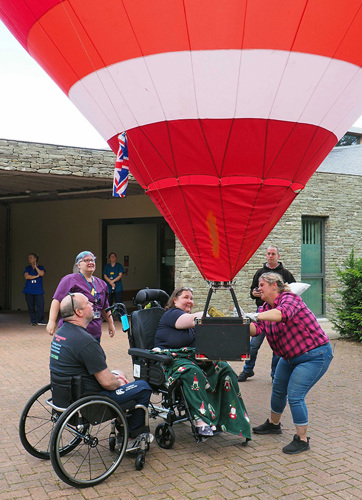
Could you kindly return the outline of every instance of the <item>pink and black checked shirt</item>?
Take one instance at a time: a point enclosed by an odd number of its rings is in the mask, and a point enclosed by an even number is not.
[[[329,339],[320,326],[314,314],[306,306],[301,297],[290,292],[282,292],[275,300],[273,307],[281,311],[282,315],[282,322],[259,321],[256,325],[256,336],[265,333],[270,346],[275,353],[285,359],[293,358],[302,354],[310,350],[328,343]],[[265,312],[273,308],[265,302],[259,309],[259,312]]]

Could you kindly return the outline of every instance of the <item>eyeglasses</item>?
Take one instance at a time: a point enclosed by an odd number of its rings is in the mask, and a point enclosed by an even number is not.
[[[75,294],[76,293],[73,293],[69,292],[68,295],[69,295],[71,299],[71,303],[73,314],[76,314],[74,306],[74,302],[73,298]]]
[[[81,261],[85,262],[86,263],[95,263],[95,259],[90,258],[88,259],[82,259]]]
[[[193,295],[193,289],[189,287],[181,287],[176,294],[176,298],[177,297],[181,294],[183,293],[181,292],[187,291],[191,292]]]

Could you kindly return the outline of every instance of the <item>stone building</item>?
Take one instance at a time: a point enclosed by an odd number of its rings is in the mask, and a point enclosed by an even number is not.
[[[203,308],[208,289],[195,266],[158,211],[136,182],[131,179],[126,199],[113,199],[111,195],[115,156],[111,151],[69,147],[4,140],[0,141],[0,275],[3,285],[0,289],[0,310],[27,310],[22,291],[24,284],[23,274],[29,252],[36,252],[47,271],[44,280],[46,306],[49,307],[52,295],[61,277],[71,272],[75,255],[86,248],[98,255],[97,274],[100,278],[109,251],[116,251],[120,262],[127,263],[124,285],[126,299],[131,299],[137,289],[145,286],[172,289],[173,284],[187,284],[195,289],[195,307]],[[328,316],[331,308],[325,296],[335,297],[338,285],[335,269],[349,254],[353,246],[359,256],[362,242],[362,145],[357,145],[335,148],[310,180],[304,191],[300,193],[264,243],[235,278],[235,290],[242,309],[249,310],[255,306],[248,294],[253,273],[265,260],[265,248],[272,243],[280,248],[282,263],[299,279],[313,284],[303,297],[318,316]],[[213,296],[212,304],[229,313],[233,307],[229,292],[219,291]]]
[[[292,272],[297,281],[312,283],[312,287],[303,294],[303,298],[310,308],[320,317],[329,315],[332,310],[327,298],[338,299],[336,292],[338,285],[336,274],[336,266],[341,266],[353,247],[357,256],[362,256],[361,246],[362,238],[362,145],[334,148],[330,154],[309,181],[306,187],[296,198],[262,245],[236,277],[234,287],[242,309],[253,310],[255,303],[249,296],[251,282],[255,271],[264,264],[267,245],[277,245],[280,250],[282,264]],[[178,248],[176,255],[176,279],[180,283],[191,283],[196,290],[202,289],[201,304],[205,303],[207,291],[197,270],[183,248]],[[221,291],[215,293],[215,306],[230,314],[233,307],[228,292]]]

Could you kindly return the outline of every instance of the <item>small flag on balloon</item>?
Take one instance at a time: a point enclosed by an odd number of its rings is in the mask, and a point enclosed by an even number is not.
[[[127,137],[125,132],[118,136],[119,147],[116,159],[114,175],[113,192],[113,197],[125,197],[128,185],[129,163],[127,141]]]

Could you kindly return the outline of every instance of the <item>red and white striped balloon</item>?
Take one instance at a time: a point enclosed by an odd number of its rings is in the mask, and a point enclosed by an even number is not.
[[[0,17],[26,49],[58,84],[116,152],[118,147],[117,134],[127,130],[130,170],[155,203],[183,244],[205,278],[218,281],[230,281],[254,253],[337,141],[362,113],[362,0],[26,0],[0,0]]]

